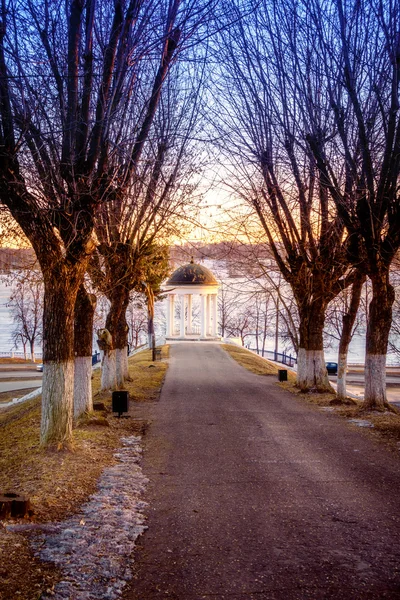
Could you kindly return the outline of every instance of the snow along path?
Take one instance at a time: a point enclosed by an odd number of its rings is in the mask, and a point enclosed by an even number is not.
[[[129,558],[134,548],[137,537],[146,529],[143,511],[147,504],[140,499],[148,482],[139,465],[141,454],[140,437],[131,436],[122,439],[123,447],[114,455],[120,462],[105,470],[99,480],[98,489],[82,507],[79,513],[64,521],[43,526],[44,532],[34,537],[31,542],[36,554],[43,561],[55,563],[62,570],[63,576],[51,596],[41,596],[55,600],[116,600],[121,596],[123,589],[132,576]]]

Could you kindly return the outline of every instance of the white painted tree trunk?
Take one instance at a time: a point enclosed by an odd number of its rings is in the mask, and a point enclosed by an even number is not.
[[[42,395],[41,443],[44,445],[49,445],[53,444],[62,445],[64,441],[68,443],[72,436],[73,406],[74,378],[74,360],[68,360],[70,361],[58,362],[49,361],[45,363],[43,372]]]
[[[93,410],[92,387],[92,359],[91,355],[86,357],[75,357],[75,364],[74,387],[74,419],[76,419],[85,412],[89,412]]]
[[[344,400],[346,397],[346,385],[347,363],[347,353],[343,353],[338,355],[338,361],[337,384],[337,395],[340,400]]]
[[[367,352],[365,363],[365,383],[364,402],[363,407],[366,408],[373,406],[379,409],[384,409],[387,403],[386,394],[386,355],[368,354]]]
[[[111,390],[115,390],[117,387],[116,357],[116,350],[111,350],[104,353],[102,360],[101,383],[101,391]]]
[[[128,348],[126,347],[123,349],[116,349],[116,371],[117,383],[118,387],[123,387],[125,380],[129,380],[128,359]]]
[[[299,347],[298,356],[297,385],[304,391],[314,388],[318,389],[318,391],[333,391],[328,378],[323,350],[307,350]]]

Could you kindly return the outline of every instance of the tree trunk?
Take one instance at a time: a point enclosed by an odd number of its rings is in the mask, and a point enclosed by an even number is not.
[[[297,383],[303,393],[313,388],[320,392],[333,391],[329,381],[325,362],[323,344],[323,332],[325,317],[325,304],[318,303],[311,304],[304,301],[304,306],[299,308],[300,320],[300,345],[298,351],[298,360]]]
[[[260,310],[258,306],[257,308],[256,327],[256,351],[258,355],[259,353],[259,326],[260,316],[259,318]]]
[[[392,320],[392,307],[395,297],[394,287],[389,283],[389,268],[382,266],[374,273],[370,274],[372,286],[372,298],[369,309],[366,338],[365,381],[365,388],[363,408],[367,410],[381,410],[390,409],[386,396],[386,358],[389,334]]]
[[[130,380],[128,362],[128,345],[122,348],[116,348],[116,367],[117,383],[118,387],[123,387],[125,382]]]
[[[127,356],[128,340],[128,333],[129,329],[126,318],[126,312],[129,302],[129,290],[124,286],[117,286],[113,288],[112,293],[108,296],[110,301],[110,307],[106,321],[106,327],[112,335],[113,343],[113,351],[109,354],[104,356],[104,362],[110,361],[110,365],[105,366],[115,382],[116,387],[123,387],[126,379],[129,379]],[[115,369],[115,379],[113,373]],[[115,387],[110,387],[110,389],[115,389]],[[109,384],[113,383],[110,380]]]
[[[43,325],[43,358],[45,366],[43,373],[42,394],[41,445],[61,447],[70,443],[72,439],[73,394],[74,380],[74,308],[78,287],[75,283],[77,278],[71,281],[72,277],[68,277],[65,272],[59,273],[57,267],[44,275],[45,295]]]
[[[31,342],[30,345],[30,356],[31,354],[30,360],[33,362],[35,362],[35,357],[34,342]],[[24,351],[25,359],[26,361],[26,347],[24,347]]]
[[[112,336],[108,329],[99,329],[97,333],[98,337],[97,343],[101,352],[101,391],[114,390],[117,388],[116,373],[116,354],[114,349]]]
[[[117,389],[118,385],[117,384],[116,359],[116,349],[111,349],[108,351],[103,353],[102,361],[101,376],[101,391],[105,391],[109,390],[113,391]]]
[[[92,387],[91,379],[92,377],[92,358],[93,336],[93,321],[96,304],[96,298],[93,294],[89,294],[83,285],[81,285],[78,292],[75,307],[74,334],[75,367],[74,384],[74,418],[77,419],[84,411],[89,412],[93,410]]]
[[[92,386],[92,356],[76,356],[74,363],[74,420],[78,419],[83,413],[93,411]]]
[[[340,400],[346,400],[346,382],[347,366],[348,350],[352,337],[352,333],[360,302],[362,287],[366,278],[364,274],[358,273],[352,286],[350,305],[347,313],[343,315],[343,323],[339,346],[338,357],[337,388],[337,395]]]
[[[156,354],[155,352],[156,346],[154,324],[154,302],[155,302],[153,290],[148,285],[146,288],[147,305],[148,315],[148,341],[149,347],[152,351],[152,361],[154,362],[156,358]]]

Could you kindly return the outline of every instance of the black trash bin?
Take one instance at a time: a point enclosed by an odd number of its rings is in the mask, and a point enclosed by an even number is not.
[[[128,395],[128,391],[124,390],[120,390],[112,392],[112,411],[118,413],[119,418],[123,412],[128,412],[128,403],[129,399]]]
[[[278,379],[280,382],[287,381],[287,370],[285,369],[281,369],[279,370],[278,371]]]

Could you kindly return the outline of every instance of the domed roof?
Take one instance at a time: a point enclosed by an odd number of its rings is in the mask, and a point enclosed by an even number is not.
[[[180,285],[206,285],[217,286],[218,283],[211,271],[204,266],[194,263],[193,258],[190,263],[180,267],[174,271],[167,283],[167,285],[179,286]]]

